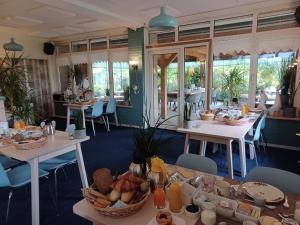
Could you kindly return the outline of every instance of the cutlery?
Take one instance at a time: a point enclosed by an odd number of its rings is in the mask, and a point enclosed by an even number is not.
[[[279,217],[280,215],[286,218],[293,216],[295,214],[285,214],[280,212],[279,214],[278,212]]]
[[[269,205],[265,204],[264,207],[265,207],[272,210],[277,208],[275,207],[277,206]],[[254,200],[247,199],[243,199],[249,202],[254,203]]]
[[[285,200],[283,204],[283,207],[288,208],[289,208],[289,206],[287,194],[285,194]]]

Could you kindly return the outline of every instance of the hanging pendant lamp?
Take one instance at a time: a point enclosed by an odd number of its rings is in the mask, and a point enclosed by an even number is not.
[[[149,24],[149,28],[154,31],[163,31],[172,30],[176,28],[177,24],[176,18],[172,16],[166,14],[164,5],[163,7],[162,5],[160,8],[160,15],[157,16],[150,19]]]
[[[3,45],[3,48],[8,51],[23,51],[24,49],[24,47],[20,44],[19,44],[14,41],[14,37],[13,39],[12,37],[10,42]]]

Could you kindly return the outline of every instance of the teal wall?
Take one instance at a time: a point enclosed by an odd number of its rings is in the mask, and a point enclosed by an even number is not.
[[[296,133],[300,133],[300,121],[285,120],[273,119],[267,119],[266,124],[266,126],[264,132],[268,143],[280,145],[291,146],[300,148],[300,137],[296,136]]]
[[[132,108],[118,108],[117,111],[119,120],[121,124],[138,125],[142,124],[143,106],[144,92],[145,86],[144,88],[145,79],[144,56],[144,28],[140,28],[136,30],[128,29],[128,51],[129,61],[133,60],[138,62],[138,69],[135,73],[130,67],[130,87],[132,88],[133,85],[136,84],[136,79],[138,80],[138,84],[140,90],[138,94],[134,94],[131,88],[130,95],[131,104]]]

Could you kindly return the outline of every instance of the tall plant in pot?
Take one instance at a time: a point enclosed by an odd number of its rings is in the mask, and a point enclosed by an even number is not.
[[[75,124],[74,137],[76,139],[82,139],[86,137],[86,130],[84,126],[84,121],[83,114],[81,110],[78,110],[76,114],[75,120]]]
[[[151,105],[148,111],[147,106],[144,115],[142,115],[143,119],[142,124],[139,128],[135,130],[133,136],[134,148],[133,157],[133,161],[130,166],[129,170],[134,174],[146,176],[147,167],[149,167],[151,157],[155,156],[160,146],[165,142],[170,139],[162,139],[158,132],[160,127],[166,122],[172,118],[178,116],[176,115],[172,116],[166,119],[162,119],[161,114],[157,119],[151,123]]]
[[[185,122],[184,126],[189,129],[192,128],[191,114],[192,110],[192,106],[189,102],[185,102],[184,109],[184,124]]]

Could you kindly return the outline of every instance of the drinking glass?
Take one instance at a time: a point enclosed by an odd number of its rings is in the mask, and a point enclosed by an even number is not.
[[[164,209],[166,205],[166,197],[165,192],[162,185],[158,185],[158,187],[157,185],[154,191],[153,198],[154,196],[154,206],[158,209]]]

